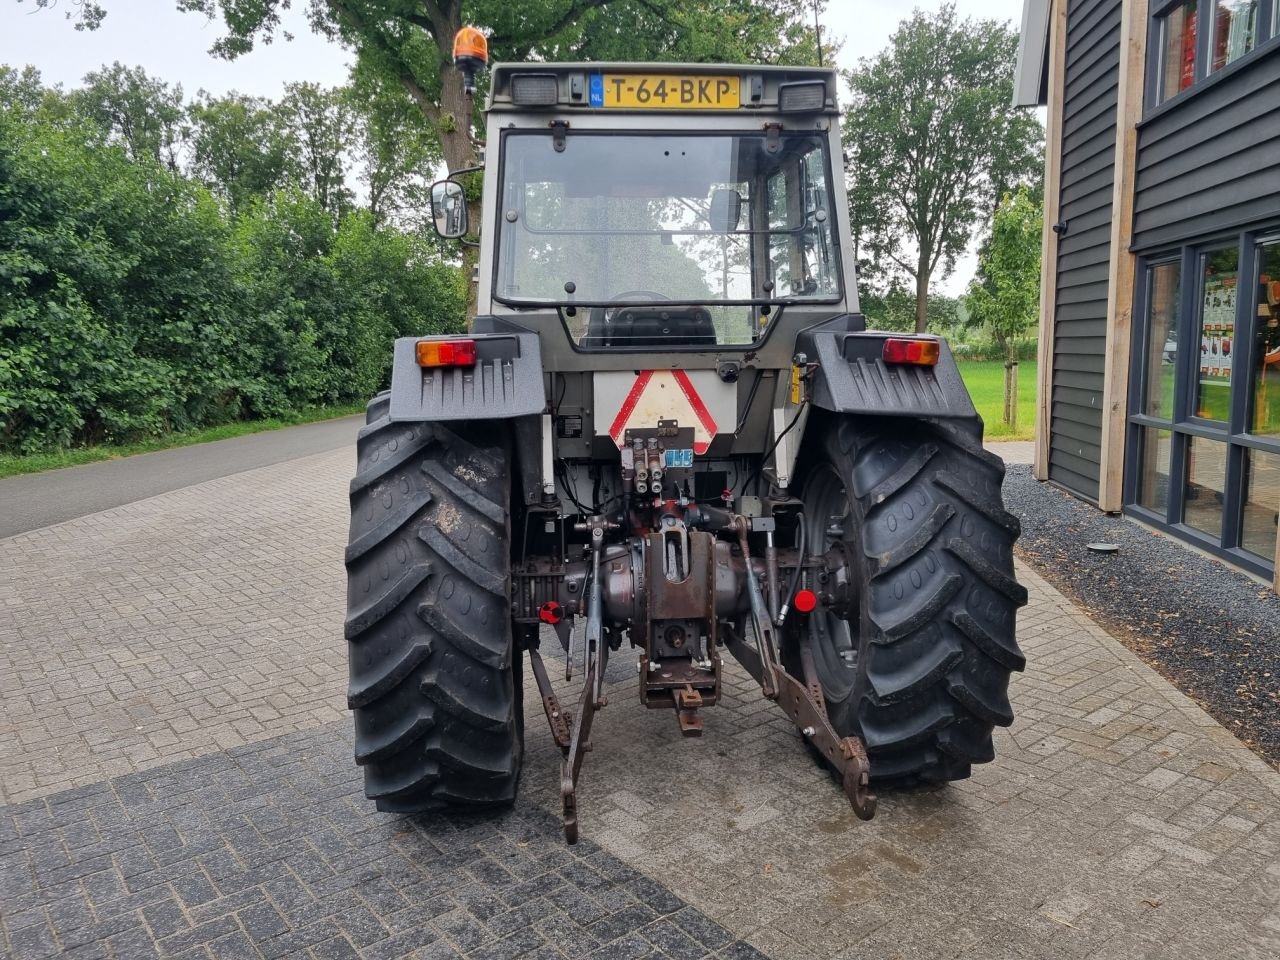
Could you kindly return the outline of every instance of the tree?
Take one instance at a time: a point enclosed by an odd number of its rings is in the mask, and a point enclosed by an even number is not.
[[[192,172],[212,190],[224,198],[233,212],[245,210],[251,201],[302,177],[296,159],[296,147],[289,121],[269,100],[233,93],[221,98],[215,98],[202,91],[200,98],[189,108],[192,127]]]
[[[351,100],[342,89],[325,90],[314,83],[289,83],[279,107],[283,121],[290,129],[290,141],[294,155],[294,165],[303,187],[323,209],[336,217],[353,207],[354,194],[346,185],[346,150],[355,141],[356,119]]]
[[[1017,427],[1017,377],[1016,340],[1035,323],[1038,313],[1040,287],[1042,207],[1024,187],[1004,196],[994,215],[990,240],[980,262],[979,271],[966,294],[965,302],[973,318],[986,326],[1005,358],[1005,394],[1004,421],[1011,427]]]
[[[1011,107],[1017,35],[1008,25],[993,21],[957,20],[954,7],[948,3],[933,15],[918,10],[900,25],[886,50],[859,65],[850,78],[852,100],[845,119],[845,141],[852,165],[851,209],[861,255],[888,261],[916,281],[916,331],[926,330],[929,283],[939,267],[947,274],[969,243],[976,222],[991,211],[1004,190],[1034,179],[1039,173],[1043,130],[1032,112]]]
[[[129,68],[117,63],[85,75],[83,87],[72,92],[69,98],[73,109],[105,130],[112,141],[122,145],[132,160],[149,157],[175,171],[179,166],[179,149],[186,136],[186,113],[181,85],[171,88],[165,82],[149,77],[142,68]]]
[[[407,228],[419,228],[429,214],[429,188],[443,160],[438,140],[423,116],[397,85],[388,85],[384,78],[357,67],[344,94],[355,112],[356,128],[350,151],[356,166],[356,176],[364,185],[369,212],[377,224],[394,223]]]
[[[57,95],[44,86],[39,72],[35,67],[27,65],[21,71],[6,64],[0,64],[0,106],[6,111],[32,113],[40,109],[51,94]]]

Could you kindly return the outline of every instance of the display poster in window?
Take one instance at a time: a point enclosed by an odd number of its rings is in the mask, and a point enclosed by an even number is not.
[[[1195,75],[1195,57],[1197,26],[1197,9],[1194,3],[1189,3],[1184,8],[1184,28],[1182,36],[1181,66],[1178,90],[1185,90],[1193,84]]]
[[[1200,374],[1203,379],[1229,381],[1231,376],[1238,277],[1236,272],[1222,272],[1205,277],[1202,311],[1202,337]]]

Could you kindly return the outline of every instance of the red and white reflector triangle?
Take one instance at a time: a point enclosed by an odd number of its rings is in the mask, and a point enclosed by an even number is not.
[[[620,449],[625,445],[624,437],[627,429],[656,428],[659,420],[676,420],[682,427],[693,426],[695,434],[693,449],[696,454],[705,454],[717,432],[717,424],[686,373],[682,370],[646,370],[640,372],[611,425],[609,435]]]

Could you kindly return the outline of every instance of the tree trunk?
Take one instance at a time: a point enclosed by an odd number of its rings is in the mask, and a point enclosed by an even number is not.
[[[472,134],[473,98],[464,93],[462,73],[452,65],[452,46],[454,35],[462,26],[459,6],[455,5],[451,8],[447,32],[442,31],[435,39],[442,58],[441,75],[440,120],[437,125],[444,159],[450,173],[476,165],[477,156]],[[467,284],[467,305],[466,314],[468,326],[475,316],[478,308],[478,285],[475,280],[479,249],[468,244],[461,247],[462,270]],[[473,236],[478,235],[481,227],[481,200],[468,189],[468,205],[469,232]]]
[[[1011,338],[1008,350],[1006,354],[1004,384],[1004,422],[1012,431],[1016,432],[1018,424],[1018,405],[1017,401],[1018,387],[1018,365],[1015,352],[1017,346]]]
[[[927,251],[922,250],[917,260],[916,288],[915,333],[926,333],[927,325],[928,293],[930,278],[929,256]]]

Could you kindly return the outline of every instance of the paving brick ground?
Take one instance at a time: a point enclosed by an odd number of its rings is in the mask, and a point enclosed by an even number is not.
[[[872,824],[857,823],[835,786],[811,765],[796,735],[739,670],[729,670],[726,704],[705,711],[706,737],[684,742],[671,716],[638,707],[633,662],[621,654],[612,664],[611,705],[597,720],[580,796],[585,843],[570,852],[559,841],[554,749],[539,717],[530,713],[525,780],[516,810],[500,820],[423,822],[373,813],[361,797],[342,708],[345,668],[340,629],[348,451],[250,471],[0,542],[0,790],[0,921],[11,956],[402,956],[663,956],[878,957],[1263,957],[1280,956],[1280,776],[1029,571],[1019,571],[1033,598],[1019,621],[1030,670],[1014,679],[1015,726],[997,738],[998,760],[945,789],[886,795]]]
[[[344,449],[218,479],[0,541],[0,800],[18,801],[135,770],[345,718],[345,651],[340,637],[345,596],[341,553],[347,519],[346,492],[355,457]]]
[[[578,958],[624,960],[635,957],[748,959],[762,955],[660,885],[587,840],[570,849],[560,839],[557,820],[533,803],[499,817],[419,820],[377,814],[362,799],[346,721],[108,780],[6,808],[0,824],[0,883],[7,954],[16,958],[268,958],[337,958],[448,960],[465,956],[477,960]]]

